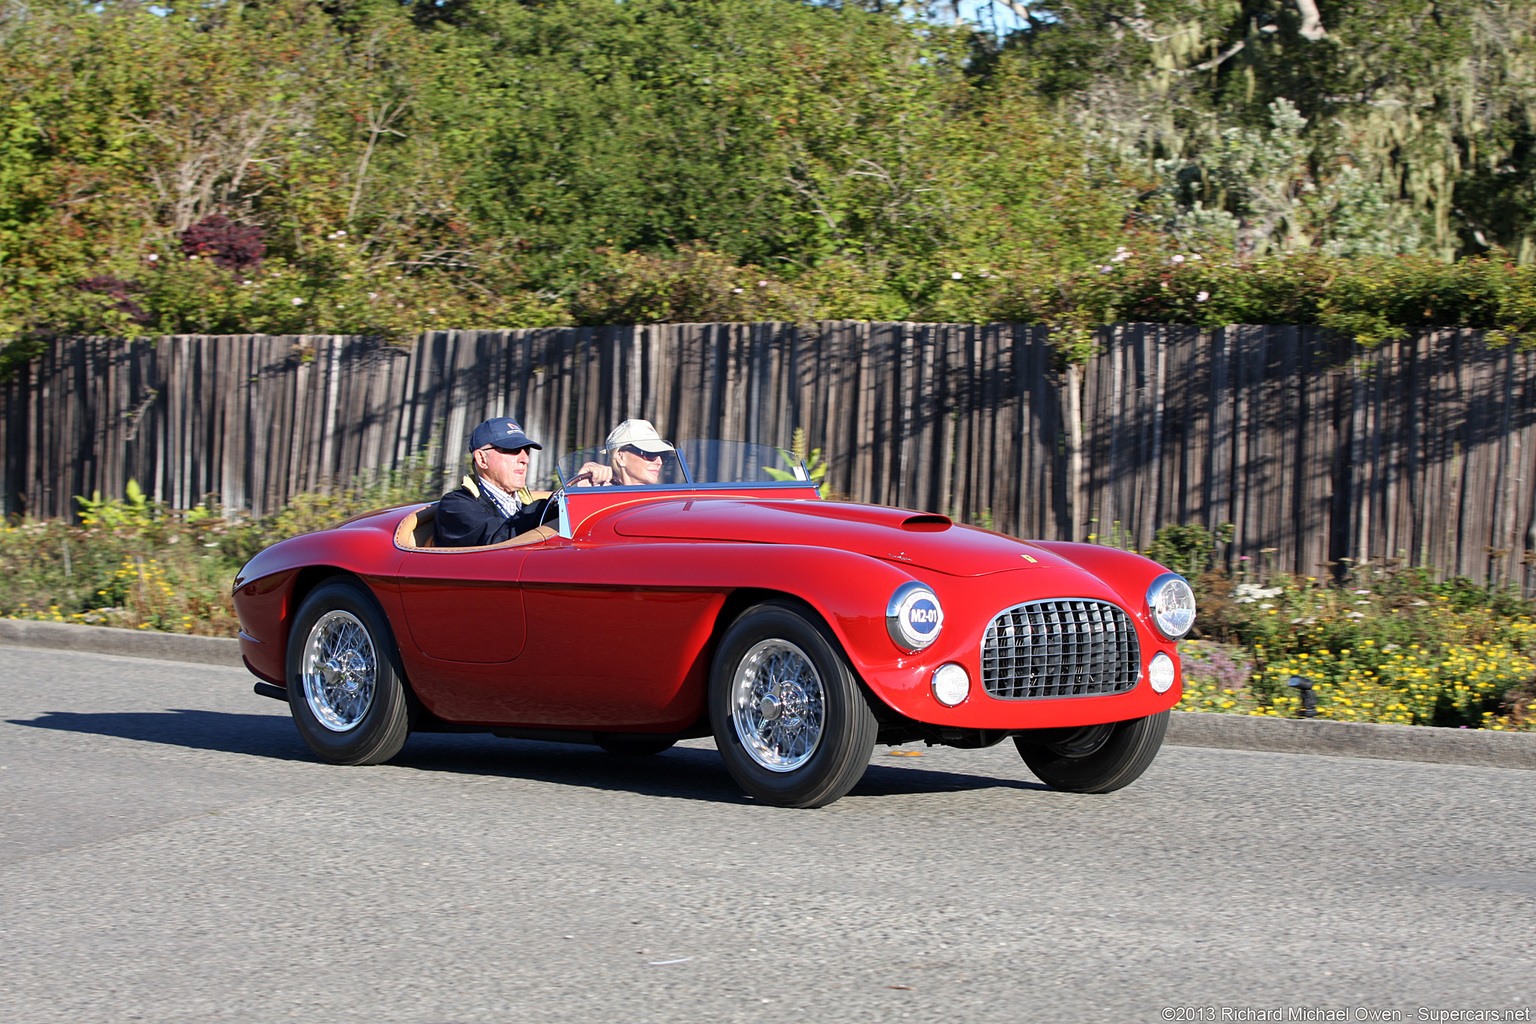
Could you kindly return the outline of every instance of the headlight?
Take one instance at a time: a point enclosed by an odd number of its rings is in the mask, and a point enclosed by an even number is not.
[[[942,627],[943,613],[937,597],[928,587],[916,582],[909,582],[899,586],[890,599],[887,609],[887,629],[894,643],[904,650],[914,653],[928,647],[937,637]]]
[[[1178,640],[1188,633],[1195,621],[1196,607],[1193,592],[1188,582],[1177,574],[1165,573],[1154,580],[1148,590],[1146,599],[1152,622],[1159,633],[1169,640]]]
[[[954,663],[948,663],[935,670],[931,680],[931,687],[936,700],[947,706],[954,706],[965,700],[969,695],[970,685],[969,675],[961,665]]]
[[[1175,668],[1172,660],[1165,652],[1157,652],[1151,661],[1148,671],[1148,680],[1151,687],[1155,692],[1161,694],[1167,692],[1175,680]]]

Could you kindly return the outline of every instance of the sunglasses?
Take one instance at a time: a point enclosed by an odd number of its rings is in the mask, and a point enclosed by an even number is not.
[[[661,452],[647,452],[632,446],[625,446],[621,451],[638,457],[647,461],[661,461],[665,454]]]
[[[514,455],[520,452],[530,451],[528,447],[517,448],[505,448],[495,445],[491,445],[486,447],[504,455]]]

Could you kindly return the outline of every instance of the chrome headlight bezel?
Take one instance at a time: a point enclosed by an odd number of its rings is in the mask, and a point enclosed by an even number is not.
[[[1164,573],[1153,580],[1147,591],[1146,600],[1149,620],[1158,633],[1166,639],[1176,641],[1187,635],[1193,627],[1196,613],[1196,604],[1192,588],[1185,578],[1175,573]]]
[[[943,611],[937,595],[925,585],[912,580],[899,586],[888,601],[886,620],[888,633],[896,646],[909,653],[916,653],[929,647],[939,636],[943,625]]]

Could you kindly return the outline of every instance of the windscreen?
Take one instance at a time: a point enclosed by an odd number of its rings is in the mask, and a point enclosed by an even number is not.
[[[594,487],[594,477],[603,475],[594,471],[594,467],[606,468],[612,474],[607,486],[679,486],[689,482],[686,470],[676,451],[659,453],[659,458],[648,458],[643,452],[627,452],[621,457],[618,451],[611,452],[605,447],[599,446],[578,450],[562,457],[556,466],[559,485],[566,487]]]
[[[673,452],[664,452],[658,461],[638,452],[614,453],[601,446],[577,450],[559,459],[556,468],[558,485],[570,488],[593,486],[594,466],[605,467],[613,474],[608,486],[647,486],[670,487],[710,484],[769,484],[786,481],[806,481],[808,477],[804,464],[783,449],[746,442],[695,439],[682,441]]]
[[[807,480],[804,464],[784,450],[775,447],[746,442],[711,440],[685,440],[677,447],[685,458],[693,483],[771,483],[777,481]]]

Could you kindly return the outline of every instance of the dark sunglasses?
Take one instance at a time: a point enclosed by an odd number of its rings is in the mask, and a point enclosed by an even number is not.
[[[633,446],[626,446],[620,451],[637,456],[647,461],[661,461],[665,454],[661,452],[647,452]]]
[[[514,455],[520,452],[528,451],[530,449],[526,447],[508,449],[495,445],[491,445],[486,446],[504,455]]]

